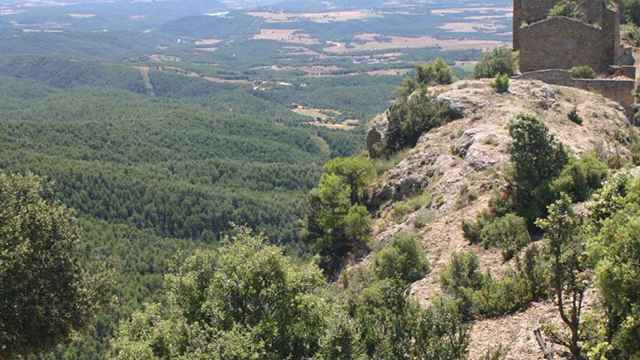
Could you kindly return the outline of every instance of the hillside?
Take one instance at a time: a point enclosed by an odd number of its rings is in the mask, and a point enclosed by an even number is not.
[[[405,154],[403,159],[379,177],[371,192],[373,203],[379,206],[374,225],[374,238],[372,248],[379,250],[387,245],[395,234],[406,231],[418,233],[432,269],[425,278],[412,284],[410,294],[426,306],[440,291],[440,275],[454,253],[468,249],[479,256],[481,269],[498,278],[513,261],[504,263],[499,250],[470,244],[463,234],[461,221],[473,219],[483,210],[487,209],[494,190],[504,184],[505,173],[509,170],[509,125],[519,113],[532,114],[544,121],[550,132],[572,153],[577,155],[595,151],[601,159],[629,158],[631,140],[634,130],[619,105],[594,94],[572,88],[548,85],[537,81],[513,81],[508,94],[496,94],[487,80],[458,81],[451,85],[432,88],[432,92],[462,114],[462,118],[432,130],[422,136],[416,146]],[[508,359],[540,359],[544,357],[535,340],[534,331],[549,319],[558,320],[553,302],[532,303],[524,310],[508,316],[474,321],[471,332],[470,359],[478,359],[488,350],[501,345],[509,351]],[[431,202],[426,206],[412,209],[401,217],[396,216],[400,207],[406,205],[406,199],[412,199],[421,194],[430,194]],[[382,114],[373,121],[371,132],[383,132],[388,124],[386,115]],[[583,120],[582,126],[571,122],[566,115],[575,109]],[[372,255],[364,260],[358,267],[371,262]]]

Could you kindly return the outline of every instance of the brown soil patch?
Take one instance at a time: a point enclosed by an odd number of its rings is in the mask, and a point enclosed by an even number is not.
[[[304,45],[312,45],[319,44],[319,41],[307,34],[296,29],[262,29],[260,33],[254,36],[254,39],[259,40],[269,40],[287,43],[299,44]]]

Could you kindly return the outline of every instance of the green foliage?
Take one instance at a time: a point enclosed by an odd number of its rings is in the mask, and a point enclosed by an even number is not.
[[[498,74],[492,82],[491,85],[497,93],[501,94],[503,93],[507,93],[509,90],[510,83],[510,79],[508,75],[502,74]]]
[[[440,273],[440,283],[442,288],[445,293],[453,297],[457,301],[462,315],[465,320],[470,320],[474,314],[473,309],[473,293],[481,288],[484,280],[483,274],[479,272],[479,259],[473,252],[461,252],[452,254],[450,262],[446,268]]]
[[[531,239],[527,229],[527,225],[524,219],[513,214],[508,214],[485,225],[480,232],[480,241],[485,248],[496,246],[502,249],[503,260],[508,261],[522,249],[530,243]]]
[[[567,17],[580,19],[584,18],[584,14],[577,0],[564,0],[555,4],[550,10],[548,14],[549,17],[556,16],[563,16]]]
[[[166,298],[163,304],[150,304],[145,310],[134,315],[131,320],[123,323],[113,344],[113,357],[117,359],[148,358],[202,358],[205,353],[207,358],[220,359],[274,359],[311,357],[319,348],[331,305],[314,294],[324,282],[320,269],[312,265],[296,264],[282,253],[280,248],[266,245],[264,239],[241,229],[232,240],[215,252],[202,252],[189,258],[176,273],[167,277],[165,283]]]
[[[318,141],[331,144],[331,151],[350,152],[348,143],[356,140],[323,130],[292,128],[242,115],[209,111],[201,107],[137,96],[125,91],[85,89],[41,94],[43,87],[30,93],[25,89],[22,93],[36,98],[14,110],[0,112],[0,135],[0,144],[6,151],[0,161],[0,167],[8,171],[24,173],[30,171],[53,180],[55,193],[65,204],[76,209],[80,214],[116,223],[125,223],[153,231],[164,236],[199,239],[212,235],[216,239],[229,228],[229,222],[245,224],[266,232],[276,241],[290,241],[296,236],[295,222],[303,216],[303,206],[299,200],[317,181],[321,172],[320,164],[330,156],[319,147]],[[27,88],[31,82],[22,82]]]
[[[477,256],[470,252],[457,253],[453,255],[448,265],[441,274],[440,281],[443,290],[457,301],[458,306],[465,319],[470,320],[476,316],[485,317],[496,317],[515,312],[525,307],[531,302],[543,296],[543,270],[540,257],[536,247],[531,247],[525,253],[522,261],[518,258],[514,268],[508,270],[502,278],[497,280],[493,279],[490,274],[482,274],[479,270],[479,262]]]
[[[550,264],[550,282],[555,298],[556,305],[563,323],[570,330],[570,335],[566,336],[561,332],[550,329],[546,330],[553,341],[566,347],[575,359],[584,359],[584,352],[581,345],[583,339],[582,332],[582,321],[581,317],[584,297],[589,282],[583,251],[583,245],[578,236],[577,229],[579,225],[579,220],[573,210],[570,197],[563,193],[560,199],[549,206],[548,217],[537,221],[537,225],[546,232],[547,243],[544,252]],[[565,299],[572,300],[565,303]]]
[[[9,176],[0,174],[0,290],[0,356],[4,358],[16,358],[49,350],[57,344],[68,340],[74,331],[80,330],[87,326],[94,315],[98,302],[103,300],[99,294],[106,289],[101,287],[106,284],[96,275],[90,274],[80,266],[81,255],[78,247],[80,230],[73,217],[73,212],[53,200],[48,188],[43,185],[41,179],[33,176]]]
[[[407,147],[411,147],[415,146],[421,135],[426,132],[443,124],[449,120],[450,116],[449,107],[445,104],[438,101],[432,96],[423,91],[419,91],[408,97],[402,97],[395,102],[388,111],[389,127],[386,139],[386,150],[389,152],[394,152]]]
[[[427,207],[431,204],[432,200],[432,196],[429,192],[425,192],[419,195],[414,196],[406,200],[397,202],[394,205],[392,213],[392,217],[396,222],[400,222],[404,221],[406,216],[420,209]]]
[[[578,125],[582,125],[583,121],[582,117],[577,113],[577,109],[574,109],[567,114],[568,119]]]
[[[586,65],[582,65],[580,66],[576,66],[572,67],[569,71],[569,75],[573,78],[578,79],[593,79],[597,76],[596,75],[595,71],[590,66]]]
[[[495,215],[492,214],[486,211],[482,211],[474,220],[464,219],[462,223],[462,228],[464,236],[470,243],[475,244],[480,243],[481,239],[481,233],[484,227],[489,224],[495,220]]]
[[[494,78],[500,74],[505,75],[509,77],[513,75],[515,71],[515,65],[514,56],[510,48],[497,48],[484,54],[474,70],[474,74],[476,78]]]
[[[640,226],[638,221],[640,212],[640,187],[637,180],[630,181],[627,176],[620,175],[613,178],[594,196],[596,203],[593,209],[597,211],[592,215],[593,221],[588,242],[588,251],[589,259],[595,270],[595,284],[603,302],[603,317],[602,321],[603,333],[600,339],[601,344],[605,349],[603,358],[612,359],[631,359],[640,356],[640,348],[636,340],[640,334],[640,297],[638,293],[640,268],[640,246],[639,242]]]
[[[360,326],[360,338],[365,358],[390,360],[397,359],[465,359],[467,355],[468,339],[468,328],[464,325],[455,305],[443,300],[435,301],[431,308],[424,310],[416,303],[406,299],[404,283],[395,280],[388,279],[375,282],[364,290],[356,301],[355,308],[355,316]]]
[[[407,233],[398,233],[394,238],[392,244],[386,247],[376,254],[374,260],[374,272],[379,279],[392,279],[401,281],[408,284],[412,283],[424,277],[428,270],[428,263],[417,234]]]
[[[608,169],[606,165],[599,160],[594,154],[585,154],[578,160],[574,159],[570,159],[567,165],[566,164],[559,176],[553,180],[550,188],[557,198],[562,193],[569,194],[574,202],[582,202],[587,200],[593,192],[601,187],[608,173]]]
[[[514,122],[510,125],[509,132],[513,140],[510,152],[514,168],[513,175],[513,185],[515,189],[515,209],[517,214],[525,218],[530,226],[536,219],[546,215],[546,206],[553,201],[553,196],[550,190],[550,183],[557,176],[568,161],[568,157],[562,145],[558,143],[541,121],[532,116],[526,115],[519,115]]]
[[[416,69],[416,80],[419,85],[443,85],[452,84],[454,77],[453,72],[444,60],[438,57],[436,60],[429,64],[418,66]]]
[[[640,0],[623,0],[622,3],[624,10],[624,14],[627,21],[632,22],[635,26],[640,26]]]
[[[371,161],[363,157],[334,159],[325,165],[325,171],[321,178],[317,187],[311,191],[307,212],[306,237],[313,247],[313,251],[321,256],[321,265],[329,275],[335,275],[343,266],[347,255],[357,255],[366,249],[370,234],[371,218],[367,210],[363,205],[365,198],[365,188],[375,177],[375,169]]]
[[[634,47],[640,46],[640,28],[637,24],[630,22],[621,25],[621,38],[627,43]],[[640,10],[640,2],[638,2],[638,9]],[[638,13],[640,16],[640,12]]]

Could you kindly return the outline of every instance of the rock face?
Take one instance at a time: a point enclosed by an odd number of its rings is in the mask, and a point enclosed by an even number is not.
[[[433,94],[442,100],[446,100],[462,117],[422,135],[415,148],[409,151],[405,158],[381,176],[371,192],[373,202],[380,205],[374,231],[374,249],[383,246],[394,233],[408,229],[417,231],[423,237],[423,244],[431,265],[431,272],[423,279],[412,285],[412,295],[425,305],[440,290],[438,282],[440,273],[455,251],[470,250],[478,254],[483,270],[489,270],[496,276],[500,276],[508,264],[503,263],[498,250],[487,250],[468,243],[463,236],[461,225],[463,219],[474,218],[478,212],[486,208],[493,189],[504,181],[504,171],[508,168],[510,139],[508,132],[509,123],[519,114],[524,113],[535,115],[546,124],[552,134],[574,155],[595,150],[600,157],[613,156],[630,157],[629,138],[632,128],[621,107],[599,95],[577,89],[546,84],[538,81],[513,80],[508,94],[496,94],[487,80],[458,81],[452,85],[432,88]],[[556,316],[551,303],[539,303],[520,313],[498,319],[478,321],[472,327],[470,359],[479,359],[487,349],[501,345],[509,350],[508,359],[543,359],[542,353],[537,348],[533,333],[542,321],[552,319]],[[433,200],[429,206],[407,216],[399,223],[393,221],[389,214],[395,203],[413,194],[425,191],[431,193]],[[386,116],[381,115],[373,122],[371,139],[378,141],[384,137]],[[569,121],[568,113],[575,109],[583,120],[582,126]],[[416,226],[416,218],[429,213],[429,224]]]

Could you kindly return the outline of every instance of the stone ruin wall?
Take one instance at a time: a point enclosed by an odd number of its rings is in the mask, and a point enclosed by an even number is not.
[[[577,88],[597,93],[622,105],[628,114],[632,113],[635,100],[634,94],[635,86],[635,80],[605,79],[575,79],[571,78],[568,71],[559,69],[550,69],[524,73],[516,78],[530,80],[539,80],[546,83]],[[636,72],[633,72],[634,77]]]
[[[587,0],[582,2],[582,9],[585,15],[585,22],[580,20],[561,17],[549,18],[548,13],[559,0],[514,0],[513,27],[513,48],[521,51],[521,59],[526,59],[525,55],[533,55],[536,59],[530,59],[521,67],[521,71],[531,71],[554,68],[568,68],[579,65],[590,65],[597,71],[607,71],[609,65],[615,64],[618,57],[622,55],[619,37],[619,29],[622,13],[618,10],[609,6],[609,0]],[[622,2],[616,1],[619,10]],[[542,51],[544,55],[535,55]],[[587,59],[581,62],[580,58]]]
[[[597,72],[603,73],[609,71],[609,66],[615,64],[617,58],[620,54],[618,43],[614,40],[617,28],[606,27],[600,28],[593,25],[586,24],[578,20],[564,17],[552,17],[524,26],[519,30],[520,48],[520,72],[526,72],[547,69],[568,69],[574,66],[589,65]]]

